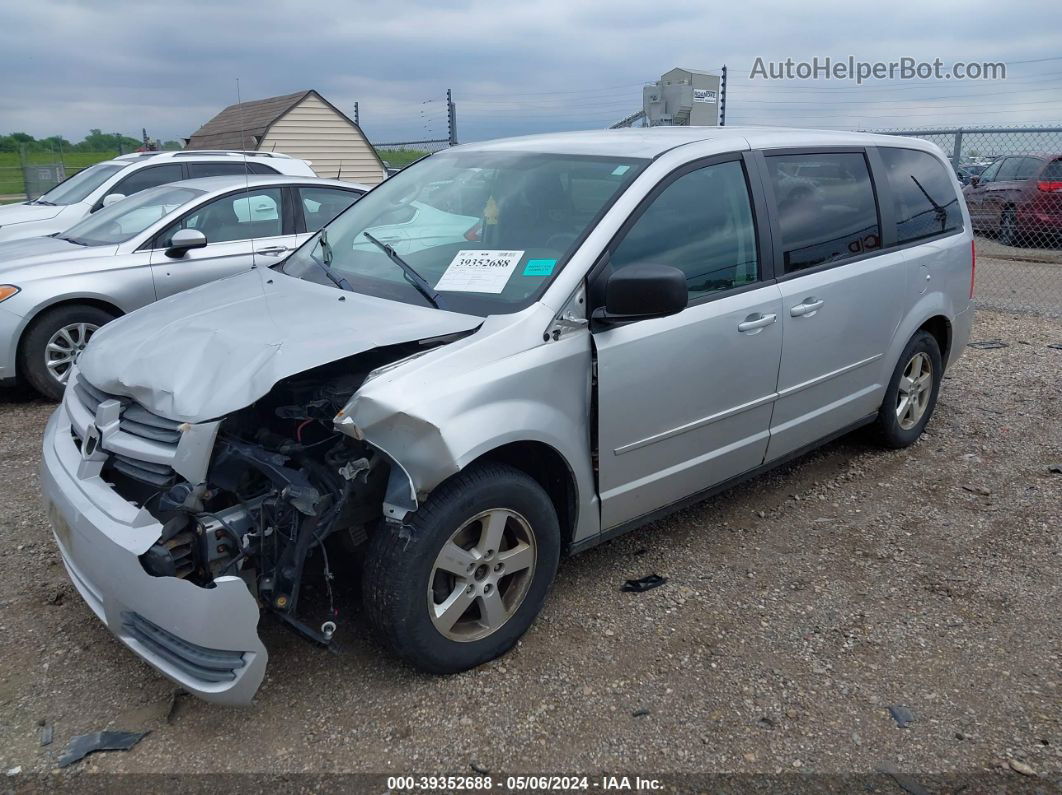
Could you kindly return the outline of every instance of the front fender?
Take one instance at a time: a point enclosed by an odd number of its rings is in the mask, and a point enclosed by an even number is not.
[[[599,526],[590,450],[590,388],[591,354],[589,334],[584,332],[549,342],[543,342],[515,354],[484,362],[482,358],[488,347],[473,346],[429,364],[420,363],[404,374],[403,368],[367,383],[352,399],[337,422],[338,429],[366,441],[388,456],[394,464],[384,513],[400,520],[407,511],[414,510],[439,484],[491,450],[513,442],[539,442],[552,448],[566,461],[577,491],[577,518],[573,541],[595,534]]]

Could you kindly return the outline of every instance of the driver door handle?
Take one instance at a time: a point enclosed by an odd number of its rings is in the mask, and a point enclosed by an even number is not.
[[[744,322],[737,324],[738,331],[742,333],[757,333],[762,329],[776,322],[777,318],[776,314],[752,314]]]
[[[796,305],[791,308],[790,313],[792,317],[799,317],[812,315],[820,309],[825,304],[823,300],[812,297],[806,299],[801,303]]]
[[[277,256],[289,250],[289,248],[285,246],[273,246],[255,250],[255,253],[270,256]]]

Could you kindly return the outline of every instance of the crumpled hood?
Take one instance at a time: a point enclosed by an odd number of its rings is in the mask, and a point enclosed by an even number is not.
[[[45,220],[55,217],[65,208],[61,205],[43,205],[20,203],[0,207],[0,226],[25,222]]]
[[[88,258],[114,255],[117,245],[101,246],[82,246],[54,237],[29,237],[0,243],[0,278],[10,278],[16,271],[49,263],[75,262]],[[57,275],[56,269],[51,269],[48,276]]]
[[[109,323],[96,333],[77,363],[80,371],[91,384],[109,393],[128,396],[155,413],[176,420],[194,422],[216,419],[247,406],[268,393],[280,379],[375,348],[471,330],[482,324],[482,318],[371,297],[301,280],[259,267],[239,275],[197,287],[158,302]]]

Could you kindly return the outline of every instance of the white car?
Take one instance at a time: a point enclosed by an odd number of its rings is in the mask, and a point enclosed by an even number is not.
[[[34,200],[0,207],[0,242],[49,235],[64,232],[87,216],[110,204],[148,188],[183,180],[204,177],[248,174],[316,177],[309,162],[279,153],[193,150],[149,152],[125,155],[87,167]]]

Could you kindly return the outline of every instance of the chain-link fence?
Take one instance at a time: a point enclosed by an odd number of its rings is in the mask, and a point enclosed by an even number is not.
[[[977,300],[984,306],[1062,315],[1062,127],[972,128],[909,130],[880,130],[884,133],[922,138],[936,143],[949,157],[962,186],[977,241]]]

